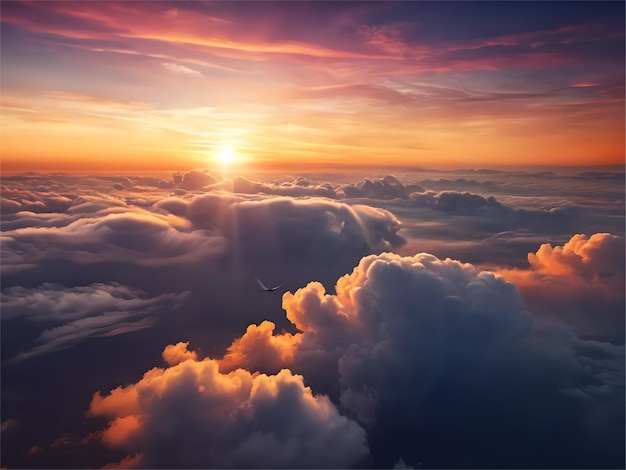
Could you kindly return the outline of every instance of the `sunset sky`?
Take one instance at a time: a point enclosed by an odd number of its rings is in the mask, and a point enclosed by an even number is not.
[[[138,468],[567,469],[620,469],[626,460],[626,341],[625,2],[537,1],[512,2],[178,1],[0,1],[1,36],[0,315],[0,469]]]
[[[295,168],[342,165],[440,167],[523,165],[602,165],[624,163],[624,2],[577,2],[316,2],[1,2],[2,170],[181,170],[213,166],[225,153],[241,166],[261,168]]]

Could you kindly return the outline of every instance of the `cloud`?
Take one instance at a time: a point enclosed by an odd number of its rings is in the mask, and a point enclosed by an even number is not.
[[[81,217],[64,227],[36,228],[24,228],[3,232],[3,244],[2,249],[6,262],[2,268],[6,270],[20,270],[22,263],[29,264],[57,258],[68,258],[80,263],[116,260],[151,265],[180,262],[186,262],[195,257],[205,257],[224,250],[225,240],[218,236],[208,237],[201,233],[188,230],[188,223],[173,216],[168,217],[128,209],[122,213],[114,213],[92,217]]]
[[[190,190],[197,190],[201,189],[205,186],[216,183],[218,180],[207,172],[205,171],[193,170],[195,171],[183,172],[178,172],[173,174],[174,183],[180,188]]]
[[[318,198],[302,200],[286,197],[275,197],[259,200],[247,200],[234,196],[210,193],[192,198],[187,204],[187,218],[196,230],[213,230],[232,242],[234,251],[252,266],[276,264],[300,264],[304,259],[315,262],[324,259],[330,262],[333,256],[340,259],[355,253],[386,250],[404,243],[404,239],[397,233],[400,227],[399,221],[388,211],[363,205],[351,205]],[[168,205],[175,203],[170,199]]]
[[[8,363],[15,363],[36,356],[67,348],[92,337],[108,337],[128,333],[149,327],[155,321],[158,314],[179,308],[189,293],[175,294],[163,294],[149,299],[144,292],[115,283],[69,288],[55,284],[46,284],[34,289],[18,287],[7,288],[2,291],[1,298],[3,327],[12,319],[23,319],[45,325],[34,342],[34,346],[10,359]]]
[[[346,185],[341,188],[344,195],[349,198],[362,197],[376,199],[392,199],[399,198],[404,199],[412,192],[424,191],[419,185],[410,185],[406,187],[394,176],[389,175],[385,177],[377,180],[365,179],[354,185]]]
[[[256,182],[240,176],[225,180],[208,187],[214,189],[223,189],[234,193],[251,194],[267,194],[297,197],[311,197],[315,196],[335,199],[348,198],[346,199],[360,198],[379,199],[383,200],[390,199],[406,199],[411,193],[423,191],[420,185],[412,184],[404,184],[391,174],[379,179],[366,178],[355,184],[348,184],[314,183],[304,177],[298,177],[292,181],[265,183]]]
[[[622,172],[596,171],[588,171],[586,172],[581,172],[576,175],[576,178],[585,180],[587,179],[624,181],[626,177],[626,173]]]
[[[272,258],[309,257],[318,248],[329,256],[354,252],[350,264],[369,252],[387,249],[403,242],[397,234],[399,223],[389,212],[364,206],[352,206],[314,197],[320,195],[335,196],[334,190],[298,179],[289,184],[259,185],[271,188],[269,192],[313,197],[307,200],[265,197],[256,192],[248,197],[213,191],[199,195],[169,196],[164,184],[133,179],[94,180],[95,191],[88,192],[82,183],[65,177],[53,178],[36,179],[42,186],[27,197],[43,204],[39,212],[16,212],[3,222],[3,273],[15,273],[30,269],[35,266],[65,260],[82,264],[113,262],[137,264],[147,266],[184,264],[235,256]],[[174,175],[174,187],[195,190],[216,184],[216,179],[207,172],[193,171]],[[9,181],[17,204],[24,205],[29,178]],[[52,189],[68,195],[64,208],[51,208],[42,198]],[[237,185],[247,180],[239,178],[232,181]],[[69,180],[69,188],[63,189],[64,180]]]
[[[231,179],[226,179],[221,182],[209,186],[210,189],[222,189],[233,193],[248,194],[260,194],[277,195],[295,197],[323,197],[337,199],[338,195],[334,187],[328,183],[314,184],[305,178],[299,177],[292,181],[264,183],[253,181],[241,176],[237,176]]]
[[[173,366],[185,361],[190,360],[197,360],[197,355],[194,351],[189,351],[188,348],[189,342],[180,342],[174,345],[168,345],[163,352],[162,355],[164,361],[171,366]]]
[[[204,78],[204,75],[200,72],[189,67],[179,64],[167,62],[160,65],[167,70],[176,74],[185,76],[193,78]]]
[[[528,466],[611,466],[620,459],[620,404],[613,401],[623,381],[616,369],[616,348],[599,342],[610,337],[577,329],[578,338],[564,325],[552,321],[532,303],[521,281],[519,287],[530,311],[544,317],[527,314],[515,288],[468,265],[413,255],[416,246],[438,243],[438,254],[495,265],[521,262],[542,243],[563,244],[570,236],[568,223],[586,225],[591,211],[617,225],[624,215],[598,195],[595,180],[575,182],[555,177],[501,174],[491,190],[465,194],[453,186],[432,193],[440,209],[416,207],[414,197],[426,195],[419,175],[364,179],[348,185],[344,174],[260,181],[239,177],[220,181],[201,170],[187,179],[189,190],[181,187],[185,172],[170,181],[137,177],[30,176],[3,178],[3,195],[34,210],[2,215],[2,282],[14,312],[3,316],[3,357],[10,358],[43,345],[36,342],[43,332],[70,325],[80,334],[78,347],[8,367],[3,387],[20,397],[26,390],[45,389],[56,403],[78,403],[95,390],[109,390],[112,384],[131,384],[154,364],[162,350],[167,371],[210,355],[224,377],[238,369],[274,376],[286,367],[317,395],[326,394],[337,411],[365,428],[372,460],[353,464],[389,468],[401,460],[408,466],[510,466],[515,454]],[[44,416],[26,402],[15,400],[11,418],[20,419],[20,429],[41,432],[33,443],[18,432],[7,433],[6,461],[36,467],[54,461],[66,467],[66,456],[59,448],[23,457],[32,444],[54,441],[60,434],[86,425],[81,409],[68,405],[49,409]],[[602,283],[618,282],[619,277],[607,275],[607,262],[588,262],[577,285],[563,281],[573,277],[533,270],[534,276],[561,278],[562,289],[547,290],[543,306],[559,302],[558,318],[580,309],[595,313],[592,323],[603,323]],[[145,465],[147,441],[125,449],[119,440],[109,452],[96,443],[71,447],[84,467],[116,461],[119,466]],[[169,303],[158,298],[189,290],[183,309],[150,324],[150,329],[102,340],[83,340],[111,331],[148,327],[144,310]],[[253,275],[270,284],[289,279],[283,288],[294,293],[283,301],[287,316],[278,307],[279,292],[268,294],[257,288]],[[409,258],[381,255],[364,262],[335,286],[337,278],[352,271],[364,255],[397,250],[413,250]],[[116,425],[124,443],[129,442],[133,425],[132,417]],[[62,381],[46,386],[42,368],[61,371]],[[45,341],[73,340],[68,327],[47,335]],[[108,304],[113,317],[96,321]],[[579,301],[585,282],[591,298]],[[561,201],[571,199],[578,206],[570,211]],[[69,385],[74,374],[83,374],[80,383]],[[84,364],[83,354],[100,357]],[[353,197],[345,194],[346,187],[356,188]],[[198,352],[189,351],[187,343],[199,346]],[[557,265],[553,256],[542,265]],[[514,443],[529,443],[522,452]],[[526,429],[541,430],[530,438]],[[138,317],[122,316],[135,310]]]
[[[375,466],[391,466],[401,459],[409,465],[483,467],[489,463],[504,467],[516,465],[539,466],[613,465],[623,460],[623,389],[623,347],[578,339],[566,325],[527,313],[520,291],[501,277],[452,260],[441,260],[427,253],[406,257],[386,253],[365,257],[353,271],[338,280],[335,294],[328,294],[322,285],[313,281],[295,293],[283,294],[283,309],[300,332],[271,335],[274,326],[266,322],[252,327],[239,339],[235,341],[219,364],[225,371],[237,366],[261,372],[283,366],[303,375],[314,390],[324,390],[350,416],[366,428]],[[515,451],[520,442],[524,443],[523,456]]]
[[[108,424],[99,438],[108,445],[141,456],[141,467],[224,468],[291,468],[295,467],[344,468],[355,464],[367,457],[368,453],[364,430],[356,423],[341,415],[327,397],[312,394],[310,388],[304,386],[302,377],[285,370],[275,375],[254,375],[241,369],[225,374],[219,372],[217,363],[210,359],[198,360],[187,354],[188,359],[164,369],[154,368],[135,384],[114,389],[104,397],[99,393],[94,394],[89,411],[92,416],[107,418]]]
[[[535,254],[530,253],[528,257],[532,270],[541,273],[559,275],[575,275],[586,279],[598,281],[604,279],[617,277],[617,282],[623,284],[624,276],[624,238],[605,233],[597,233],[588,238],[582,234],[575,235],[562,247],[558,246],[554,248],[548,244],[543,244]]]
[[[561,318],[576,328],[579,335],[624,344],[625,311],[624,286],[625,282],[624,253],[624,238],[606,233],[597,233],[589,237],[582,234],[575,235],[562,246],[541,245],[537,252],[528,254],[529,267],[525,269],[501,269],[499,272],[518,286],[526,301],[534,312]]]
[[[17,420],[13,419],[9,419],[4,421],[0,424],[0,433],[4,433],[11,429],[16,427],[19,424]]]
[[[479,195],[466,192],[448,191],[444,191],[437,194],[430,192],[422,194],[411,194],[411,200],[419,207],[429,207],[435,210],[440,210],[446,212],[464,211],[482,208],[503,209],[503,206],[493,197],[486,198]]]
[[[107,464],[101,467],[101,469],[124,469],[137,468],[141,463],[144,455],[140,454],[129,455],[125,457],[120,461]]]
[[[258,325],[249,325],[244,335],[233,342],[222,359],[218,361],[221,372],[229,372],[241,368],[254,372],[262,370],[276,373],[285,367],[291,366],[294,362],[296,352],[302,340],[302,335],[292,335],[286,334],[274,335],[275,325],[269,321],[265,321]]]
[[[89,316],[105,311],[127,311],[148,309],[153,308],[160,303],[166,303],[176,299],[176,295],[170,294],[149,298],[141,290],[115,283],[104,284],[100,283],[84,286],[69,288],[56,284],[46,283],[36,288],[11,287],[3,289],[0,298],[3,311],[2,320],[8,320],[19,317],[42,323],[70,321]]]

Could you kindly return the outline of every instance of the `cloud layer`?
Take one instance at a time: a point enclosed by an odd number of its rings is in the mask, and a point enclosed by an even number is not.
[[[295,452],[321,453],[328,439],[340,441],[345,450],[308,458],[314,466],[411,467],[611,467],[622,460],[624,275],[623,260],[623,172],[564,174],[486,170],[444,171],[408,171],[395,176],[334,174],[226,176],[199,170],[162,177],[123,176],[25,175],[2,178],[2,292],[3,420],[19,423],[3,435],[3,466],[157,466],[165,449],[184,466],[193,458],[211,465],[233,465],[235,448],[257,459],[244,465],[296,466]],[[221,448],[210,424],[225,417],[212,391],[199,390],[205,379],[229,386],[231,409],[252,407],[251,414],[229,421],[228,442]],[[119,385],[133,396],[128,409],[93,414],[99,421],[85,418],[84,411],[95,389],[110,406],[121,401]],[[296,404],[287,427],[300,437],[290,440],[280,434],[278,406],[287,406],[286,389]],[[196,435],[181,434],[175,410],[192,415]],[[262,404],[251,390],[262,385],[277,389],[276,398]],[[253,279],[257,277],[270,286],[288,279],[279,292],[263,292]],[[152,402],[138,392],[144,389],[169,400]],[[140,377],[162,357],[168,366]],[[255,428],[274,433],[274,440],[253,433]],[[83,442],[85,435],[100,425],[105,429]],[[338,429],[355,439],[340,440]],[[284,449],[270,457],[264,450]],[[212,455],[201,451],[210,443]]]
[[[5,321],[20,320],[35,323],[39,333],[31,349],[20,353],[8,362],[13,363],[43,354],[66,348],[92,337],[109,337],[128,333],[150,327],[156,320],[159,314],[179,309],[189,292],[178,294],[165,294],[150,298],[142,291],[115,283],[69,288],[56,284],[46,284],[34,289],[15,287],[3,289],[1,296],[3,327],[7,327]]]
[[[441,260],[427,253],[406,257],[388,253],[365,257],[353,271],[337,281],[336,294],[327,294],[321,284],[313,282],[298,291],[283,295],[283,308],[300,332],[275,334],[271,322],[251,325],[243,336],[232,344],[224,358],[218,361],[205,360],[216,374],[219,367],[223,374],[273,373],[284,366],[302,375],[312,389],[328,394],[340,410],[368,431],[368,443],[375,467],[390,466],[401,460],[409,465],[481,467],[489,463],[501,466],[561,466],[612,465],[624,457],[622,424],[624,383],[623,370],[623,349],[592,341],[581,341],[562,323],[548,321],[527,312],[519,291],[503,278],[451,260]],[[111,392],[111,402],[120,402],[120,411],[111,414],[116,420],[129,415],[134,406],[131,390],[164,373],[157,369],[133,386]],[[195,385],[175,401],[181,405],[198,392]],[[140,453],[154,445],[150,440],[128,449]],[[149,422],[158,416],[166,424],[170,418],[157,412],[142,419]],[[102,398],[95,396],[91,411],[96,409]],[[124,443],[134,442],[130,435],[122,434]],[[198,361],[190,359],[187,367],[197,367]],[[292,376],[284,370],[275,377]],[[118,426],[111,420],[109,430]]]

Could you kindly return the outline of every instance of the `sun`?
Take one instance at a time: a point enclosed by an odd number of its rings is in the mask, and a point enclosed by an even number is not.
[[[234,155],[232,146],[228,145],[224,145],[216,152],[215,156],[217,160],[221,163],[225,165],[232,163],[235,159],[235,155]]]

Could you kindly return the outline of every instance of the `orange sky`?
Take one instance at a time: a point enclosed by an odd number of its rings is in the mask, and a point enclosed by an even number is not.
[[[216,153],[230,146],[234,159],[243,168],[306,168],[310,166],[402,166],[603,165],[624,163],[624,31],[608,11],[566,13],[554,5],[544,11],[544,20],[529,20],[521,29],[510,7],[493,7],[499,26],[486,31],[476,6],[476,18],[469,17],[461,29],[453,12],[435,11],[427,28],[418,6],[340,3],[323,11],[318,4],[251,4],[244,10],[226,2],[214,5],[125,2],[88,3],[2,2],[2,44],[1,154],[3,171],[44,170],[177,170],[214,166]],[[525,8],[540,10],[538,3]]]

